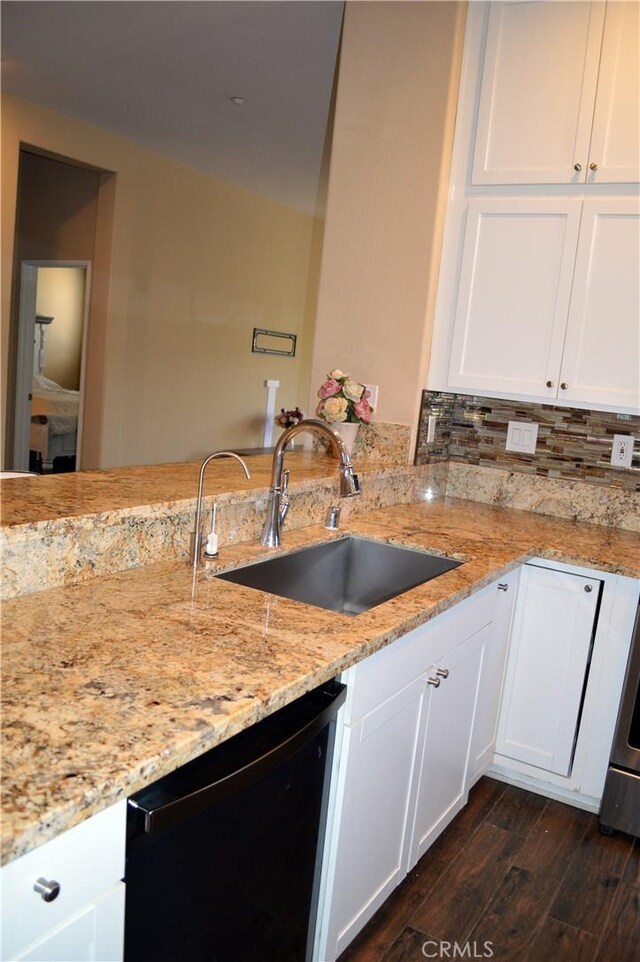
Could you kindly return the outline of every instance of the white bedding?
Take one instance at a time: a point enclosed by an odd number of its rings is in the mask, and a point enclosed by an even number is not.
[[[79,392],[63,388],[55,382],[41,375],[37,375],[33,377],[31,414],[32,418],[42,416],[46,417],[50,436],[72,434],[77,431],[77,425],[79,406]]]

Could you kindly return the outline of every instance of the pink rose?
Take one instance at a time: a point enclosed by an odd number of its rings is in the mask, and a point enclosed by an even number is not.
[[[370,422],[373,411],[367,399],[364,397],[354,405],[354,413],[362,422],[366,423]]]
[[[332,397],[339,393],[341,387],[339,382],[333,378],[329,378],[322,384],[317,393],[320,398],[325,399]]]

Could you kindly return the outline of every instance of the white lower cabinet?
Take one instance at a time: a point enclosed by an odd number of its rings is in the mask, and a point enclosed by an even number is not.
[[[1,872],[2,906],[2,949],[0,957],[8,962],[121,962],[123,955],[124,911],[124,890],[126,806],[124,799],[3,867]],[[47,901],[33,888],[41,880],[55,896]]]
[[[428,671],[423,708],[425,719],[421,756],[416,780],[417,794],[407,869],[411,868],[464,805],[467,797],[466,776],[472,730],[475,713],[485,647],[490,642],[491,628],[490,624],[483,627]]]
[[[124,930],[125,884],[119,881],[109,890],[86,906],[78,913],[15,956],[16,962],[83,962],[117,962],[122,959]]]
[[[633,579],[538,559],[522,568],[501,705],[497,744],[489,773],[507,781],[592,811],[598,811],[608,763],[638,601],[639,583]]]
[[[498,753],[564,776],[570,772],[583,692],[594,633],[595,620],[602,584],[599,580],[530,565],[525,565],[522,573],[511,642],[497,745]]]
[[[325,851],[325,864],[315,958],[330,962],[341,953],[467,800],[467,771],[473,725],[486,648],[490,647],[498,590],[493,584],[349,670],[344,678],[349,692],[344,711],[342,739],[336,750],[338,761],[334,774],[332,810]],[[495,731],[497,703],[489,726]]]

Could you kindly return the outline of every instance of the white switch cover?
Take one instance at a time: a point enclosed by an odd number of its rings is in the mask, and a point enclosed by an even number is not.
[[[618,467],[631,467],[634,447],[634,437],[629,435],[614,435],[613,439],[612,450],[610,461],[613,466]]]
[[[365,388],[370,391],[370,396],[368,399],[370,405],[375,411],[378,405],[378,401],[379,385],[365,384]]]
[[[517,422],[509,420],[505,450],[522,453],[535,453],[537,441],[538,425],[536,422],[523,421]]]
[[[433,443],[435,439],[436,428],[437,420],[437,415],[429,415],[427,425],[427,443]]]

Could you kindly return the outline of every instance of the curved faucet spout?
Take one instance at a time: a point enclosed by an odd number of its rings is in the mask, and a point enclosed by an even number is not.
[[[333,454],[339,459],[340,497],[353,497],[360,493],[358,478],[354,472],[350,457],[342,438],[327,422],[316,419],[304,419],[283,432],[275,447],[272,466],[271,483],[266,519],[261,542],[264,546],[275,547],[281,545],[281,529],[284,518],[282,509],[284,456],[288,443],[298,434],[305,431],[316,433],[324,437],[330,442]]]
[[[199,567],[201,563],[202,533],[201,528],[201,520],[204,478],[205,472],[207,467],[212,460],[223,457],[230,457],[238,461],[243,469],[247,479],[251,480],[251,474],[245,462],[239,455],[234,452],[228,451],[220,451],[210,454],[202,463],[200,469],[198,487],[195,527],[190,558],[190,563],[194,569]]]

